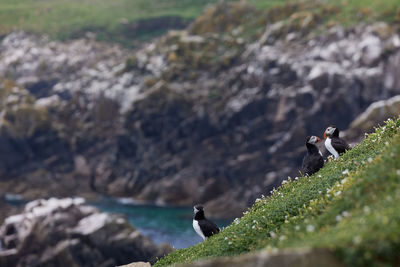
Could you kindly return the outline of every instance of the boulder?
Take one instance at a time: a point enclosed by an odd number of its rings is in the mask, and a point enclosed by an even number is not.
[[[10,267],[19,265],[28,266],[112,266],[124,264],[134,261],[147,261],[154,262],[157,257],[161,257],[173,249],[167,245],[157,246],[147,237],[143,236],[140,232],[130,225],[124,217],[99,212],[96,208],[84,205],[84,198],[72,198],[60,199],[52,198],[47,200],[42,199],[33,201],[26,204],[23,213],[11,216],[5,219],[4,223],[0,228],[0,239],[1,245],[0,262],[6,262]]]
[[[118,266],[121,267],[151,267],[150,263],[148,262],[133,262],[135,263],[126,264],[128,265]]]
[[[349,129],[345,133],[345,135],[349,140],[358,141],[362,138],[364,133],[369,133],[373,132],[375,127],[380,123],[387,119],[392,118],[400,114],[400,95],[398,95],[393,97],[386,100],[383,100],[372,103],[364,112],[357,116],[355,120],[351,123]]]

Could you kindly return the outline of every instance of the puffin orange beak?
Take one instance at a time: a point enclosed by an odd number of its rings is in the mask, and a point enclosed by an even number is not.
[[[326,133],[325,132],[323,136],[324,138],[324,139],[328,138],[326,137]]]
[[[320,142],[321,140],[318,136],[317,138],[317,142]]]

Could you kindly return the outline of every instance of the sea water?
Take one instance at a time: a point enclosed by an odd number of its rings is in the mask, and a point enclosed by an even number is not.
[[[198,236],[192,226],[193,214],[193,207],[174,207],[150,205],[140,205],[131,203],[127,201],[105,198],[93,203],[85,203],[92,205],[105,212],[124,215],[132,225],[142,233],[150,238],[157,244],[168,243],[176,249],[181,248],[185,248],[196,244],[202,242],[202,238]],[[27,201],[19,197],[12,196],[5,198],[6,202],[14,206],[20,206],[25,205]],[[227,226],[233,220],[212,220],[221,228]]]
[[[119,202],[114,200],[106,199],[93,204],[101,210],[109,213],[124,214],[132,225],[137,228],[140,232],[149,237],[157,244],[168,243],[176,249],[181,248],[185,248],[196,244],[202,241],[202,240],[195,232],[192,226],[193,212],[193,207],[169,207],[150,205],[139,205]],[[221,228],[226,226],[231,222],[228,220],[216,220],[215,223]]]

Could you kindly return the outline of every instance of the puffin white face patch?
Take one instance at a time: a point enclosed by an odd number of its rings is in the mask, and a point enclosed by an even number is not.
[[[316,136],[312,136],[310,139],[310,142],[308,143],[315,144],[317,143],[317,139]]]
[[[325,132],[327,134],[325,135],[331,136],[334,132],[336,128],[330,127],[328,127]]]
[[[200,210],[196,209],[196,207],[193,207],[194,211],[194,213],[196,213]]]

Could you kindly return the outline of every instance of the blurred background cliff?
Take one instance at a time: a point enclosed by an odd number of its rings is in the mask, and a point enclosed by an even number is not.
[[[61,259],[79,265],[111,266],[139,260],[153,261],[172,249],[165,242],[177,247],[184,247],[198,242],[191,227],[191,204],[204,203],[210,216],[227,221],[242,214],[261,194],[267,195],[288,176],[296,177],[305,150],[304,141],[307,135],[321,135],[326,126],[333,124],[344,130],[348,141],[357,142],[380,121],[400,113],[400,5],[398,0],[298,1],[258,0],[238,1],[190,0],[56,0],[50,1],[0,0],[0,225],[1,244],[0,264],[54,265]],[[136,246],[143,250],[135,254],[130,249]],[[27,224],[30,230],[20,233]]]

